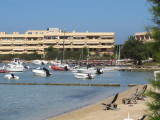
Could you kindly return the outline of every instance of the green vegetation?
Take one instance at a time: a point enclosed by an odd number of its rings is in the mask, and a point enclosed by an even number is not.
[[[152,20],[154,24],[152,26],[148,27],[148,30],[151,36],[155,41],[153,47],[153,52],[154,50],[153,55],[153,57],[155,61],[160,63],[160,0],[147,0],[150,4],[151,2],[151,6],[150,11],[153,16],[153,19]]]
[[[58,55],[59,51],[55,48],[51,46],[45,49],[45,57],[44,58],[48,60],[52,60],[58,57]]]
[[[153,86],[155,88],[153,92],[153,90],[148,91],[147,94],[148,96],[152,98],[152,101],[147,103],[148,108],[148,112],[149,120],[159,120],[160,118],[160,93],[155,91],[155,89],[156,89],[160,90],[160,75],[157,75],[156,80],[149,80],[149,81]]]
[[[134,36],[130,36],[128,40],[126,41],[121,50],[121,54],[122,58],[133,59],[134,63],[140,65],[142,64],[142,60],[146,60],[150,54],[146,51],[150,51],[146,49],[147,44],[145,45],[142,41],[138,40],[136,40]]]
[[[57,49],[52,46],[51,46],[47,48],[46,48],[44,52],[46,54],[42,55],[44,54],[39,54],[36,52],[29,54],[1,54],[0,56],[0,60],[9,60],[9,61],[13,59],[14,58],[19,58],[23,60],[32,60],[39,59],[52,60],[56,59],[61,60],[62,58],[62,56],[63,52]],[[65,51],[65,54],[64,59],[67,60],[71,59],[76,60],[86,60],[87,58],[96,60],[107,59],[113,59],[114,57],[115,56],[111,56],[107,54],[99,55],[97,51],[97,54],[91,55],[89,49],[90,48],[85,47],[76,51]]]
[[[160,0],[147,0],[150,4],[151,2],[151,7],[150,12],[152,13],[153,17],[153,19],[152,19],[154,23],[153,26],[149,27],[149,29],[148,29],[150,32],[151,36],[155,41],[152,45],[148,46],[149,51],[149,55],[151,52],[155,61],[160,63]],[[149,81],[155,89],[153,90],[150,90],[147,95],[151,97],[152,99],[152,101],[147,104],[149,112],[148,110],[148,112],[149,120],[159,120],[160,118],[160,93],[154,90],[157,89],[160,90],[160,75],[157,75],[156,80],[151,80]]]
[[[35,52],[31,54],[1,54],[0,56],[0,60],[9,60],[9,61],[13,59],[14,58],[19,58],[23,60],[28,60],[41,59],[42,57],[42,55],[38,54]]]

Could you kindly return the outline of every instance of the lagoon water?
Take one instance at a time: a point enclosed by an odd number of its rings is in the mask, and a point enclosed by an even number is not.
[[[0,120],[44,120],[50,117],[53,117],[88,105],[95,103],[115,94],[116,93],[121,92],[128,89],[128,84],[142,84],[140,85],[146,84],[148,79],[153,78],[153,72],[131,72],[109,71],[105,72],[101,75],[96,75],[95,79],[91,80],[82,80],[74,78],[73,73],[69,72],[61,71],[51,71],[52,75],[49,77],[39,77],[34,75],[30,70],[26,70],[28,71],[17,73],[13,73],[21,78],[18,80],[6,80],[3,73],[0,74],[0,83],[93,83],[102,84],[117,83],[121,84],[121,87],[107,87],[85,86],[58,86],[36,85],[8,85],[0,84]],[[32,68],[37,66],[31,65],[31,69]],[[4,64],[0,64],[1,67]]]

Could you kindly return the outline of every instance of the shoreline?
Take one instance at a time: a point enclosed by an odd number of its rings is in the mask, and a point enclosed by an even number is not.
[[[119,95],[115,103],[118,104],[118,110],[104,110],[103,111],[104,107],[101,103],[109,103],[113,98],[113,96],[105,99],[106,100],[99,101],[94,104],[87,106],[83,107],[79,109],[68,112],[54,117],[48,118],[45,120],[122,120],[126,118],[128,118],[128,113],[130,114],[130,118],[136,120],[145,114],[145,110],[147,109],[146,105],[145,105],[148,100],[148,98],[147,98],[144,100],[137,100],[138,103],[136,104],[131,105],[133,106],[127,105],[122,103],[122,99],[130,97],[131,94],[135,93],[136,89],[139,88],[139,89],[143,87],[143,85],[137,85],[139,86],[135,86],[123,92],[119,93]],[[148,85],[147,89],[150,89],[151,85]]]

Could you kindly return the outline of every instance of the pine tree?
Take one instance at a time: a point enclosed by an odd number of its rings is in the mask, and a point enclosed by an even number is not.
[[[154,56],[153,56],[156,61],[156,62],[160,62],[160,0],[147,0],[150,4],[151,2],[151,6],[150,11],[153,16],[153,19],[152,20],[154,24],[152,25],[154,26],[149,27],[149,30],[151,34],[151,36],[155,41],[153,48],[154,52]]]
[[[151,37],[155,40],[153,47],[154,53],[154,59],[158,62],[160,62],[160,0],[147,0],[150,4],[151,2],[151,6],[150,10],[152,15],[153,15],[153,19],[152,20],[154,24],[150,28]],[[159,74],[156,78],[156,80],[150,80],[150,82],[154,88],[159,90],[158,92],[154,90],[149,91],[147,95],[151,97],[152,101],[151,102],[146,105],[148,105],[149,113],[149,120],[160,120],[160,76]]]
[[[149,80],[152,85],[155,89],[153,90],[148,91],[147,95],[152,98],[151,102],[148,102],[147,104],[149,112],[149,120],[160,120],[160,74],[158,74],[156,78],[156,80]]]

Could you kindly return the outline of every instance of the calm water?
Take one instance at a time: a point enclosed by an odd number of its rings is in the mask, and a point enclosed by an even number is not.
[[[57,71],[51,71],[53,76],[47,77],[42,77],[34,76],[30,69],[25,72],[17,73],[14,74],[20,76],[20,80],[6,80],[4,77],[5,74],[0,74],[0,83],[96,83],[100,84],[119,83],[121,84],[121,87],[106,87],[84,86],[55,86],[35,85],[37,86],[29,85],[0,85],[0,120],[44,120],[47,118],[56,116],[82,107],[96,102],[113,95],[118,92],[124,91],[124,90],[128,89],[127,84],[140,84],[142,85],[147,83],[147,80],[153,77],[153,72],[130,72],[108,71],[101,75],[97,75],[94,80],[80,80],[74,78],[73,73],[69,72]],[[37,66],[31,65],[31,69],[32,68]]]

